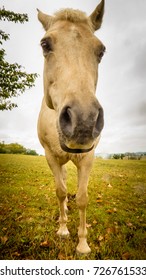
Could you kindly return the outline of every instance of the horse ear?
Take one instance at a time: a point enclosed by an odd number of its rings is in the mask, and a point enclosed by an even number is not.
[[[103,15],[104,13],[104,5],[105,1],[103,0],[100,2],[100,3],[93,12],[90,16],[90,19],[93,25],[93,27],[95,31],[101,27]]]
[[[37,8],[38,14],[38,19],[42,24],[45,30],[47,31],[49,28],[52,22],[52,17],[46,14],[45,14],[38,9]]]

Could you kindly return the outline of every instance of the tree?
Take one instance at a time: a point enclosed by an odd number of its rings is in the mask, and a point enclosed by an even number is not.
[[[30,74],[28,74],[24,71],[22,71],[22,66],[16,63],[11,64],[5,60],[6,53],[3,47],[0,51],[0,110],[10,110],[17,106],[17,104],[13,103],[11,99],[18,96],[23,93],[26,89],[30,88],[35,85],[34,84],[37,75],[36,73]],[[17,23],[18,22],[23,23],[28,21],[28,17],[27,14],[23,14],[15,13],[11,11],[7,11],[4,7],[0,10],[0,20],[5,20]],[[3,31],[1,29],[0,34],[0,44],[2,45],[4,40],[5,41],[9,39],[9,34],[7,34]]]
[[[120,155],[118,154],[114,154],[113,157],[113,159],[119,159],[120,157]]]
[[[2,143],[0,141],[0,154],[18,154],[33,155],[38,155],[36,151],[35,150],[27,149],[25,147],[18,143],[15,143],[5,144],[4,140]]]
[[[3,142],[4,143],[0,143],[0,153],[15,154],[25,154],[26,150],[26,148],[21,145],[17,143],[14,143],[6,144]]]
[[[34,156],[38,155],[36,151],[35,150],[27,149],[25,153],[27,155],[34,155]]]

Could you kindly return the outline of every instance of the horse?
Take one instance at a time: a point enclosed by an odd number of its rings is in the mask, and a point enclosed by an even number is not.
[[[104,124],[104,113],[101,105],[95,96],[98,77],[98,66],[105,52],[105,46],[93,33],[101,27],[104,11],[104,0],[102,0],[90,16],[80,10],[68,9],[59,10],[52,16],[44,13],[38,9],[38,19],[45,30],[45,34],[41,40],[40,45],[41,45],[44,58],[44,68],[43,75],[44,93],[38,120],[38,137],[40,142],[44,149],[46,159],[55,179],[56,193],[60,210],[59,227],[57,234],[61,237],[67,237],[69,233],[67,226],[67,202],[66,171],[65,164],[71,160],[75,165],[77,169],[78,179],[78,186],[76,196],[76,201],[79,211],[80,220],[78,230],[78,244],[76,248],[77,253],[88,254],[91,250],[87,242],[86,209],[88,202],[88,196],[87,189],[90,172],[93,164],[95,149],[99,141]]]

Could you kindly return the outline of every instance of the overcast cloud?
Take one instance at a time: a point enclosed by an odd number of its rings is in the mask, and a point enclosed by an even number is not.
[[[145,14],[146,8],[146,0],[130,0],[126,1],[120,0],[106,0],[105,13],[104,19],[102,27],[96,34],[104,44],[107,50],[99,69],[99,79],[97,89],[97,96],[104,109],[105,115],[105,125],[100,143],[96,151],[98,152],[107,153],[146,151],[146,18]],[[37,127],[37,119],[43,94],[43,81],[42,77],[43,67],[43,57],[39,43],[44,33],[43,29],[37,19],[36,7],[47,13],[53,14],[57,9],[70,7],[83,10],[89,15],[100,1],[96,0],[76,0],[72,1],[68,0],[55,0],[51,1],[47,0],[12,0],[0,0],[1,6],[5,6],[5,9],[12,10],[15,12],[27,13],[29,17],[29,22],[24,24],[17,24],[6,22],[2,23],[2,28],[6,32],[10,34],[10,40],[4,44],[7,54],[7,60],[12,63],[17,62],[25,67],[25,70],[29,73],[37,72],[40,75],[36,82],[35,87],[25,93],[16,100],[19,107],[10,112],[6,111],[0,113],[0,125],[1,131],[0,140],[8,143],[13,142],[17,142],[24,145],[25,147],[37,150],[40,154],[44,152],[37,138],[36,125]]]

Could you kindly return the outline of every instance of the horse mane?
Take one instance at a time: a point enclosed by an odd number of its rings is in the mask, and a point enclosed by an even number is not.
[[[86,13],[83,12],[79,10],[75,10],[70,8],[66,9],[62,9],[58,11],[54,14],[53,23],[55,20],[55,22],[59,20],[64,20],[69,21],[75,23],[84,23],[88,24],[91,29],[93,29],[93,26],[91,21],[89,17],[87,17]]]

